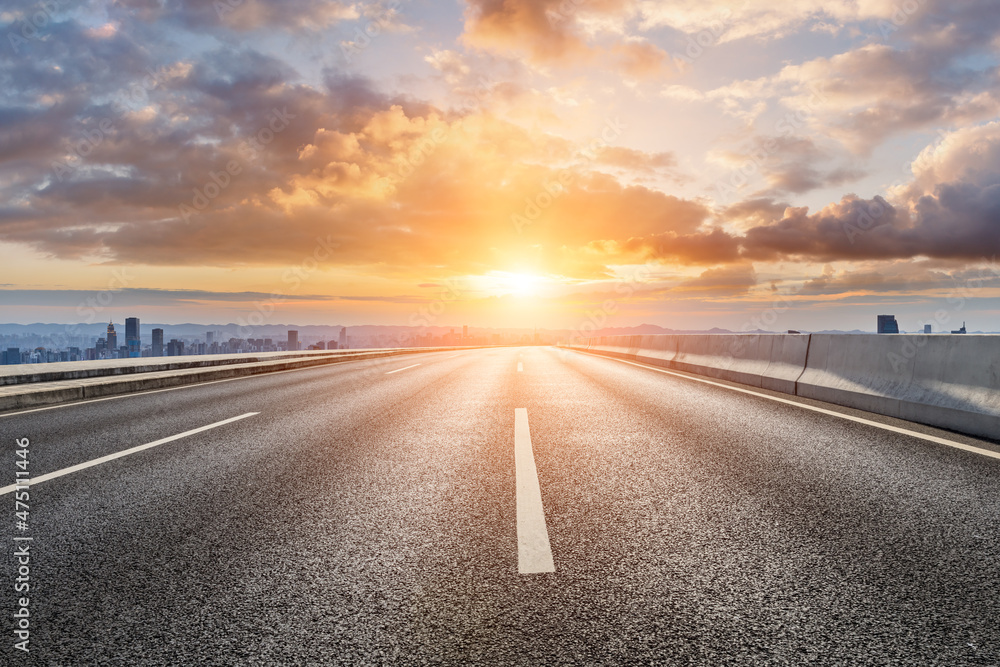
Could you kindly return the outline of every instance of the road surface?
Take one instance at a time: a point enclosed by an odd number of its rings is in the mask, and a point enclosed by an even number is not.
[[[0,495],[6,514],[6,573],[0,609],[9,620],[16,607],[13,537],[30,535],[30,655],[14,650],[14,631],[5,630],[0,663],[77,665],[332,664],[999,665],[1000,647],[1000,460],[855,420],[861,418],[996,452],[995,444],[809,401],[854,420],[749,393],[589,354],[531,347],[435,353],[376,362],[352,362],[0,416],[4,442],[2,483],[13,483],[17,466],[15,438],[28,438],[31,477],[30,510],[29,530],[15,529],[14,493]]]

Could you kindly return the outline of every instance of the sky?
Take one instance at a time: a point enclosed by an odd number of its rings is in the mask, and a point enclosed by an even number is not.
[[[706,0],[390,0],[386,2],[279,0],[130,0],[78,2],[5,0],[0,21],[0,321],[66,323],[139,316],[143,321],[572,328],[653,324],[675,329],[874,330],[877,314],[896,314],[901,327],[1000,331],[1000,18],[995,0],[785,0],[777,2]]]

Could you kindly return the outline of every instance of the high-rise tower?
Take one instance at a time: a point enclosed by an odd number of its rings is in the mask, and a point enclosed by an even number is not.
[[[113,323],[109,321],[107,332],[106,340],[109,357],[114,357],[114,352],[118,349],[117,340],[117,335]]]
[[[140,357],[141,353],[140,322],[138,317],[132,317],[126,319],[125,323],[126,333],[126,343],[128,347],[128,355],[131,359]]]

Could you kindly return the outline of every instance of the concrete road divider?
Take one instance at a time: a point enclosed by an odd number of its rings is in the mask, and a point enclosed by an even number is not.
[[[1000,439],[1000,335],[929,335],[773,334],[719,334],[709,335],[603,336],[576,342],[566,347],[627,359],[818,400],[993,439]]]
[[[56,370],[37,369],[5,369],[7,378],[18,377],[21,383],[0,385],[0,411],[36,407],[71,401],[151,390],[343,362],[375,359],[420,353],[474,348],[442,347],[438,348],[400,348],[380,350],[341,350],[322,353],[267,353],[256,355],[210,355],[217,358],[191,356],[150,359],[113,360],[106,362],[71,362],[47,365],[64,367]]]
[[[0,386],[71,380],[87,378],[167,371],[272,361],[286,359],[313,357],[340,356],[365,352],[360,350],[327,350],[315,351],[305,351],[234,354],[190,355],[170,357],[150,357],[89,361],[62,362],[5,366],[0,367]]]
[[[797,395],[963,432],[1000,440],[1000,335],[872,335],[868,336],[813,334],[807,366],[797,384]]]

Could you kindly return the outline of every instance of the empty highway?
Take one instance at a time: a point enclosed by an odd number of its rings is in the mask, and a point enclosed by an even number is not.
[[[1000,650],[1000,462],[991,443],[863,413],[790,398],[576,352],[527,347],[431,353],[371,362],[353,362],[1,415],[3,484],[14,482],[16,438],[30,439],[31,656],[13,650],[14,635],[7,630],[0,663],[60,665],[325,664],[999,665]],[[7,580],[13,582],[14,495],[6,489]],[[898,431],[907,429],[984,451],[965,450]],[[12,584],[3,584],[3,613],[16,607]]]

